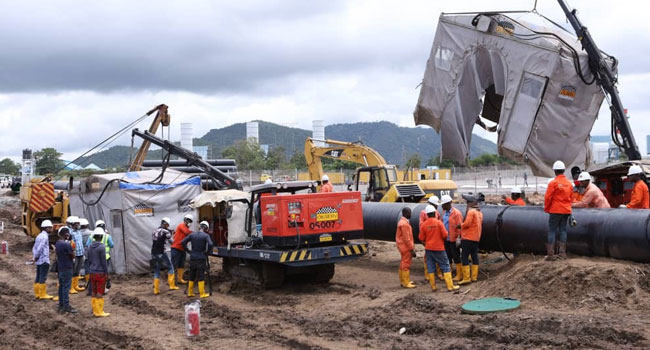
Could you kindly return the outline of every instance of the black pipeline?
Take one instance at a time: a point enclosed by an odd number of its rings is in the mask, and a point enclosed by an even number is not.
[[[612,209],[574,209],[574,216],[578,222],[577,226],[568,228],[568,236],[567,249],[570,253],[587,256],[600,256],[642,262],[650,262],[650,240],[649,232],[650,210]],[[548,230],[548,216],[540,206],[525,206],[527,207],[486,205],[480,207],[483,214],[483,228],[480,248],[484,250],[544,254]],[[365,238],[388,241],[394,241],[396,228],[403,207],[409,207],[412,211],[411,225],[417,242],[420,212],[425,208],[426,204],[393,203],[363,203],[363,214]],[[465,205],[455,205],[464,215]]]

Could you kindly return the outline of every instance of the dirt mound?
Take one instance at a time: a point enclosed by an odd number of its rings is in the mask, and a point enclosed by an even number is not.
[[[504,296],[517,298],[523,301],[536,301],[553,307],[578,309],[585,308],[592,310],[596,309],[607,311],[613,307],[629,310],[650,310],[650,283],[647,277],[650,273],[650,266],[601,258],[573,258],[563,261],[547,262],[540,258],[522,257],[505,267],[495,276],[480,285],[480,296]]]

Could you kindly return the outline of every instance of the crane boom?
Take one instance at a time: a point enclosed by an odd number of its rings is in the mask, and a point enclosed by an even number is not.
[[[601,86],[607,96],[609,96],[612,121],[612,138],[615,144],[624,150],[629,160],[640,160],[641,156],[628,122],[616,85],[617,80],[612,70],[591,36],[587,28],[581,23],[576,14],[576,9],[570,10],[568,6],[564,0],[558,0],[559,3],[582,44],[583,48],[587,53],[589,61],[589,66],[596,79],[597,83]],[[618,139],[617,129],[622,140]]]
[[[170,122],[170,116],[168,113],[168,106],[164,104],[160,104],[148,112],[147,111],[147,115],[150,115],[157,111],[156,116],[149,129],[149,133],[156,135],[159,125],[169,126]],[[140,170],[148,152],[151,142],[145,139],[140,147],[129,168],[129,171],[138,171]]]
[[[162,139],[147,131],[142,132],[137,129],[132,129],[132,137],[137,136],[145,140],[162,148],[169,153],[184,159],[186,160],[188,165],[198,167],[213,180],[219,189],[235,189],[242,190],[241,184],[228,175],[222,172],[217,168],[211,165],[200,157],[199,155],[184,148],[176,145],[166,140]]]

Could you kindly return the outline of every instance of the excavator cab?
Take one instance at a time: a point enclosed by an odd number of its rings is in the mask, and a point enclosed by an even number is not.
[[[367,201],[378,202],[382,200],[390,188],[393,183],[397,182],[397,172],[395,166],[376,166],[372,167],[365,167],[357,169],[357,172],[355,176],[356,185],[356,189],[358,192],[361,179],[367,179],[368,185],[364,200]]]

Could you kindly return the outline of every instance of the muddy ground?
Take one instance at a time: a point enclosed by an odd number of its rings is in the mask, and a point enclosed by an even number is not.
[[[422,249],[413,267],[412,278],[419,287],[411,290],[400,289],[397,279],[398,256],[393,243],[371,241],[371,253],[359,261],[338,265],[332,283],[316,285],[293,282],[273,290],[261,290],[229,281],[223,275],[217,260],[213,260],[213,296],[202,301],[201,337],[189,339],[183,333],[183,305],[190,300],[180,290],[171,292],[163,282],[160,295],[152,296],[152,276],[113,277],[113,286],[106,300],[105,310],[112,316],[98,319],[92,316],[89,297],[82,293],[71,296],[71,304],[80,311],[74,315],[56,313],[56,302],[35,300],[32,291],[34,266],[24,264],[30,259],[32,242],[11,221],[11,213],[18,209],[12,199],[2,198],[2,215],[6,228],[0,239],[9,242],[10,255],[0,255],[0,344],[13,349],[59,349],[82,348],[157,350],[194,348],[251,349],[558,349],[650,349],[650,269],[648,265],[606,259],[575,257],[559,262],[544,262],[541,256],[520,256],[510,264],[495,253],[485,258],[478,282],[462,288],[461,293],[431,292],[422,275]],[[521,298],[522,308],[508,313],[478,316],[462,314],[459,307],[469,300],[490,296]],[[48,277],[48,293],[55,294],[55,274]],[[401,327],[407,329],[403,335],[398,334]]]

